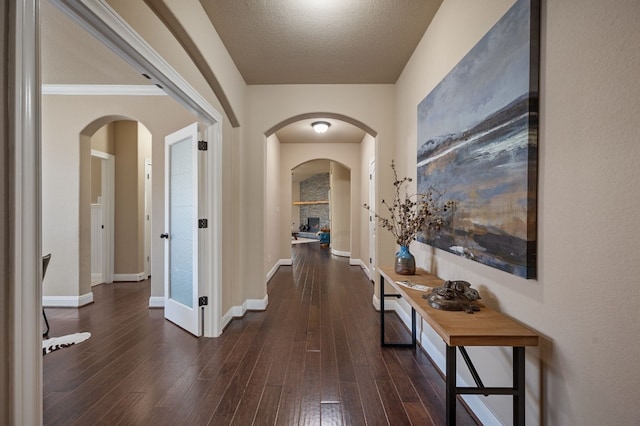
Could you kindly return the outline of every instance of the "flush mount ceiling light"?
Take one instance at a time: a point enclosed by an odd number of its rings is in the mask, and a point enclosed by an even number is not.
[[[312,127],[316,133],[323,133],[327,132],[328,128],[330,127],[330,123],[329,123],[325,121],[316,121],[311,124]]]

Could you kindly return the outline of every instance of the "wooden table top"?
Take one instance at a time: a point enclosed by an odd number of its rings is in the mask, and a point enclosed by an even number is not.
[[[448,311],[432,308],[422,296],[428,292],[412,289],[396,283],[396,281],[407,281],[431,287],[437,287],[443,284],[443,280],[422,270],[417,270],[415,275],[396,275],[393,267],[385,266],[378,266],[378,270],[387,282],[392,285],[395,289],[437,333],[449,346],[537,346],[539,337],[537,333],[500,313],[478,302],[474,302],[481,310],[471,314],[462,311]]]

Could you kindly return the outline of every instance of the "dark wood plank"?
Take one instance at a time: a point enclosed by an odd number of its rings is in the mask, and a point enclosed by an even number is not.
[[[436,426],[435,425],[425,408],[421,403],[417,402],[406,402],[403,406],[412,425]]]
[[[366,424],[362,403],[360,397],[360,393],[358,386],[355,382],[350,382],[342,381],[340,383],[342,408],[343,410],[343,417],[345,425],[350,425],[357,426]]]
[[[393,384],[390,380],[376,380],[375,382],[388,420],[391,425],[409,425],[410,423],[406,412],[398,394]]]
[[[275,425],[278,412],[278,407],[282,392],[282,386],[267,385],[264,389],[255,417],[256,421],[252,424],[261,425]],[[234,421],[234,425],[243,426],[252,423],[242,423],[238,417],[239,422]]]
[[[379,348],[379,314],[372,306],[374,286],[359,267],[349,265],[348,259],[333,256],[316,243],[293,245],[293,266],[282,266],[268,284],[269,306],[265,312],[249,312],[229,324],[221,337],[215,339],[195,338],[163,318],[163,309],[148,309],[150,290],[149,281],[100,285],[93,288],[95,303],[79,309],[47,309],[52,337],[88,330],[93,336],[86,342],[44,356],[44,423],[48,425],[89,424],[151,424],[155,426],[185,424],[287,425],[306,424],[384,425],[395,424],[444,424],[444,379],[422,350]],[[390,312],[384,319],[390,337],[408,339],[408,331],[398,316]],[[475,424],[473,418],[458,403],[458,424]]]

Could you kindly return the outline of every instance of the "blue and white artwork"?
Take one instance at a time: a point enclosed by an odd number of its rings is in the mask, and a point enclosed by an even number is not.
[[[539,37],[539,0],[518,0],[507,12],[418,106],[417,192],[425,192],[430,188],[447,191],[441,200],[456,200],[456,209],[445,229],[417,236],[420,241],[524,278],[536,278],[536,225]]]

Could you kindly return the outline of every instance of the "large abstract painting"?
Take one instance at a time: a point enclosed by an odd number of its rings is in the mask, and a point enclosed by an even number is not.
[[[456,201],[456,207],[449,224],[442,231],[418,236],[420,241],[524,278],[536,278],[536,227],[539,39],[539,0],[518,0],[508,11],[418,106],[418,125],[417,178],[418,192],[425,192],[430,188],[446,191],[442,199]]]

